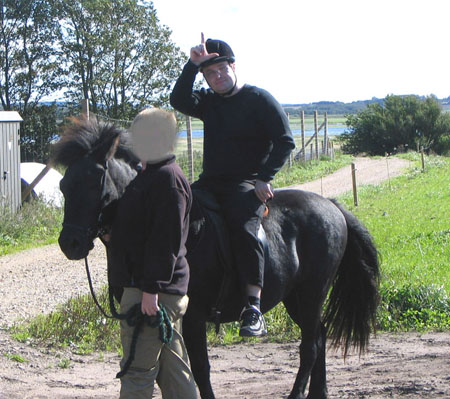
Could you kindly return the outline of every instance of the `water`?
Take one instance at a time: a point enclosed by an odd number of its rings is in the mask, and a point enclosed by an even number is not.
[[[347,130],[347,127],[329,127],[328,130],[328,134],[331,135],[339,135],[343,133]],[[192,137],[195,138],[203,138],[203,130],[193,130],[192,133]],[[300,136],[301,134],[301,129],[292,129],[292,132],[294,136]],[[314,134],[314,130],[306,130],[305,132],[305,136],[313,136]],[[187,135],[187,134],[186,130],[183,130],[179,132],[179,137],[184,137],[184,139]],[[323,129],[319,131],[319,135],[323,135],[324,131]]]

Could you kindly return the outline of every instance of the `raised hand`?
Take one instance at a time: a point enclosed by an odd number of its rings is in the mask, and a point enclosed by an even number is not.
[[[217,53],[213,53],[209,54],[206,49],[205,40],[203,32],[201,34],[201,42],[200,44],[196,46],[191,48],[190,53],[190,59],[194,64],[198,66],[205,61],[218,56],[220,55]]]

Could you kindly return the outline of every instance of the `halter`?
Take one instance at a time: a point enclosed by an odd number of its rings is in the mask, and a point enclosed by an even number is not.
[[[98,208],[98,215],[97,222],[95,226],[90,226],[86,227],[71,223],[63,222],[62,227],[68,227],[72,229],[80,231],[85,237],[94,239],[104,234],[106,229],[102,225],[102,211],[104,207],[105,199],[108,196],[104,193],[106,182],[106,176],[108,168],[108,160],[105,160],[103,167],[104,171],[102,175],[101,180],[100,200]]]

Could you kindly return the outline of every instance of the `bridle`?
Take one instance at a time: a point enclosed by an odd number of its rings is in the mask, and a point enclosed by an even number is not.
[[[76,224],[64,222],[62,224],[63,228],[69,228],[73,230],[76,230],[81,233],[81,235],[89,239],[93,240],[98,237],[100,237],[106,233],[105,225],[104,227],[103,222],[103,216],[102,211],[105,205],[108,196],[105,192],[106,180],[108,168],[108,160],[105,160],[103,167],[103,173],[101,179],[100,199],[97,211],[98,215],[95,225],[91,226],[81,226]]]
[[[95,226],[81,226],[76,224],[64,222],[62,223],[63,228],[69,228],[77,231],[81,233],[81,235],[88,239],[93,241],[95,238],[99,238],[106,247],[107,243],[101,237],[107,232],[102,220],[103,217],[102,212],[107,196],[105,192],[106,181],[106,177],[108,169],[108,160],[105,160],[103,167],[103,173],[101,177],[100,201],[98,207],[98,217]],[[114,303],[112,302],[113,306],[111,306],[111,301],[112,297],[110,294],[110,307],[112,311],[112,315],[108,315],[101,306],[96,296],[93,286],[88,263],[88,257],[84,257],[85,265],[89,286],[91,294],[95,303],[103,315],[107,318],[117,318],[117,313],[115,310]]]

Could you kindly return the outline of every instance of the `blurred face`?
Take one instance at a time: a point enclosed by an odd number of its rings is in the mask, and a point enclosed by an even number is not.
[[[138,156],[141,161],[153,163],[158,162],[166,158],[173,153],[176,139],[177,127],[175,116],[171,113],[157,108],[150,108],[140,112],[134,120],[130,129],[132,137],[133,151]]]
[[[226,61],[222,62],[205,67],[202,72],[208,84],[212,90],[219,94],[225,94],[235,86],[236,81],[235,68],[235,64],[230,64]]]

